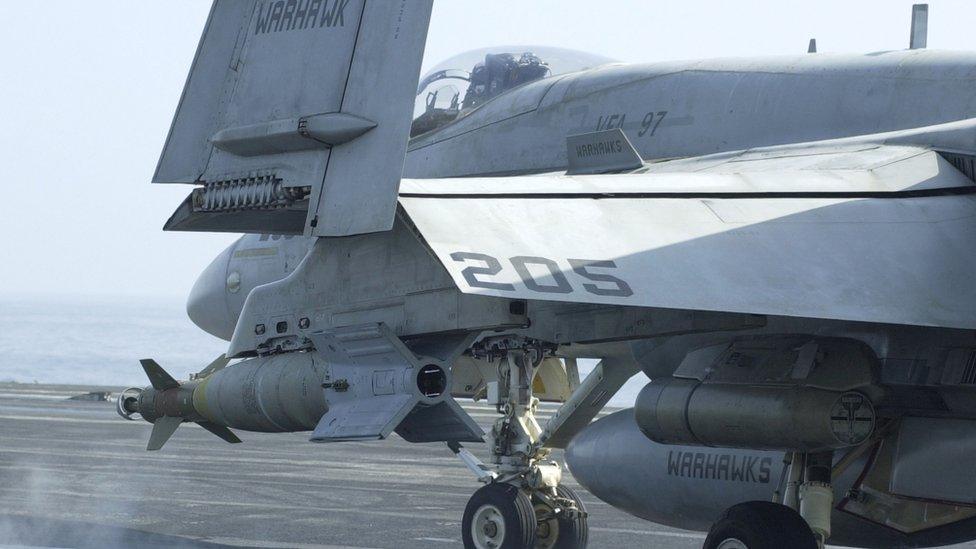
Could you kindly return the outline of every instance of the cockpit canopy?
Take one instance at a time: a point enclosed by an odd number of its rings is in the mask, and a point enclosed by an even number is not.
[[[612,59],[588,53],[559,48],[528,46],[502,46],[474,50],[455,56],[439,64],[421,79],[418,90],[411,133],[412,137],[433,131],[465,115],[486,102],[510,90],[527,83],[549,77],[578,71],[614,62]]]

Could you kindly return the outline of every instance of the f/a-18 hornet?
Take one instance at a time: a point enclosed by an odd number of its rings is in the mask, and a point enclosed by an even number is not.
[[[551,450],[564,447],[568,469],[595,496],[638,517],[681,528],[708,531],[707,549],[813,548],[826,543],[870,547],[925,547],[976,538],[976,332],[976,54],[925,50],[926,6],[915,6],[910,49],[857,55],[826,54],[630,64],[573,51],[526,46],[470,51],[419,77],[432,0],[216,0],[212,9],[153,180],[195,186],[164,227],[169,230],[245,233],[205,270],[189,296],[188,313],[198,327],[229,341],[228,352],[187,381],[178,382],[151,359],[142,362],[152,386],[122,393],[119,413],[154,423],[148,449],[159,449],[182,422],[196,422],[228,442],[240,442],[231,429],[274,432],[309,431],[311,442],[332,443],[401,437],[410,442],[444,441],[481,482],[462,514],[463,545],[482,549],[587,546],[587,514],[578,496],[561,483],[563,470]],[[625,380],[642,371],[650,378],[632,408],[592,421]],[[495,404],[500,415],[487,435],[456,401],[464,396]],[[563,402],[545,425],[535,419],[540,400]],[[577,359],[600,359],[593,372],[580,382]],[[482,443],[486,460],[461,445]]]

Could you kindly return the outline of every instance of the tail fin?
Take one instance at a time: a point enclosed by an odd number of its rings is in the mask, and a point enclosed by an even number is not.
[[[160,391],[177,388],[180,384],[153,359],[141,359],[140,363],[150,381],[153,388]]]
[[[197,424],[217,436],[229,443],[240,443],[242,442],[228,427],[205,421],[198,421]]]
[[[189,183],[199,185],[166,224],[166,229],[236,232],[268,232],[322,236],[335,236],[387,230],[392,227],[398,188],[432,4],[430,0],[215,0],[153,181],[157,183]]]
[[[188,403],[195,401],[192,395],[195,388],[191,388],[188,395],[180,395],[182,384],[176,380],[153,359],[142,359],[140,362],[155,392],[148,400],[152,403],[154,420],[147,420],[154,423],[147,449],[153,451],[161,449],[184,421],[194,421],[203,428],[229,443],[241,443],[240,439],[226,426],[203,420],[193,407],[185,408]],[[117,402],[117,411],[124,419],[132,419],[132,413],[142,413],[141,407],[143,399],[140,389],[126,389],[119,394]],[[155,401],[167,392],[170,396],[161,397],[171,402],[178,401],[184,402],[175,415],[159,415],[155,407]],[[230,362],[224,355],[220,355],[198,374],[193,379],[202,379],[224,368]],[[137,396],[133,397],[130,391],[138,391]]]
[[[178,417],[162,416],[155,420],[147,447],[147,451],[155,451],[161,449],[184,420]]]
[[[207,365],[206,367],[196,374],[191,374],[191,379],[201,379],[213,374],[222,369],[225,368],[230,361],[225,354],[221,354]]]

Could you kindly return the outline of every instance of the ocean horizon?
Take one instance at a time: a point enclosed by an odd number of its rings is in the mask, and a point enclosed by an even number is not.
[[[183,379],[205,367],[211,360],[226,351],[228,343],[197,328],[187,317],[184,298],[176,296],[106,296],[0,295],[0,343],[6,352],[0,354],[0,382],[128,386],[146,386],[147,380],[139,364],[140,359],[153,358],[176,378]],[[643,374],[637,374],[610,401],[611,406],[623,407],[632,406],[638,392],[648,380]],[[595,364],[595,360],[581,360],[580,365],[581,376],[587,375]]]

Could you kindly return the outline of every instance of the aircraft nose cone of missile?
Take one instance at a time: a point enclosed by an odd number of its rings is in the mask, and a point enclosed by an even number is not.
[[[225,250],[213,260],[209,266],[201,273],[192,288],[187,301],[187,313],[192,322],[205,331],[216,337],[226,340],[231,340],[236,322],[230,314],[227,302],[228,265],[233,251],[232,247]]]

